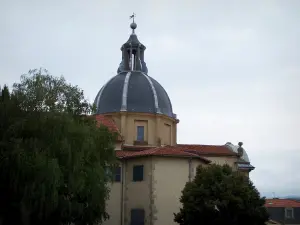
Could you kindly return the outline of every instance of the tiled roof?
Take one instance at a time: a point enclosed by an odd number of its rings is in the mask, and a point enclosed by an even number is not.
[[[97,122],[97,125],[101,126],[100,125],[100,124],[106,126],[109,130],[113,132],[117,132],[119,134],[118,139],[119,140],[121,140],[122,139],[120,133],[120,132],[115,123],[113,119],[106,116],[97,114],[98,115],[94,115],[95,118]]]
[[[267,208],[276,207],[294,208],[298,208],[299,207],[300,209],[300,202],[294,200],[286,199],[266,199],[266,201],[265,205]]]
[[[128,145],[124,144],[123,146],[123,150],[125,151],[129,150],[127,151],[141,151],[151,149],[156,147],[150,146],[136,146]]]
[[[195,153],[205,155],[219,155],[236,156],[237,154],[224,145],[205,145],[187,144],[177,144],[176,147],[178,149],[193,152],[191,151],[195,151]]]
[[[122,151],[117,151],[117,157],[122,158],[129,158],[147,156],[162,156],[185,157],[192,157],[201,159],[209,164],[210,161],[202,157],[206,155],[213,155],[220,156],[218,155],[227,156],[236,156],[237,154],[225,146],[207,145],[189,145],[179,144],[174,146],[168,146],[156,147],[152,148],[148,146],[124,146]]]
[[[178,150],[175,148],[171,146],[167,146],[163,147],[158,147],[146,150],[140,151],[116,151],[117,157],[123,159],[133,158],[137,157],[152,156],[163,156],[182,157],[188,157],[197,158],[205,162],[205,163],[209,163],[210,161],[196,154],[191,153],[180,150]]]

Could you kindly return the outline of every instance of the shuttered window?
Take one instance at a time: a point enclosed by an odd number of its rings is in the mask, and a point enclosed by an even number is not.
[[[144,225],[145,217],[145,213],[144,209],[131,209],[131,225]]]
[[[121,167],[116,167],[115,169],[114,178],[115,183],[116,182],[120,182],[121,180]]]
[[[133,181],[143,181],[144,170],[144,166],[142,165],[136,165],[134,166],[133,167]]]

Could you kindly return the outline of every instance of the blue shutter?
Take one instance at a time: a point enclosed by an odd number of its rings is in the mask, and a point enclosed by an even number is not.
[[[137,126],[137,140],[140,141],[144,141],[144,126]]]
[[[116,182],[120,182],[121,180],[121,167],[117,167],[116,169],[115,167],[114,181]]]
[[[143,181],[144,170],[144,166],[142,165],[137,165],[133,167],[133,181]]]
[[[131,212],[131,225],[144,225],[145,217],[145,213],[144,209],[132,209]]]

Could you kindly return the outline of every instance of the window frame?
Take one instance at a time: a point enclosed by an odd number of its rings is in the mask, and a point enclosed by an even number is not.
[[[285,218],[288,219],[293,219],[294,217],[294,212],[293,208],[285,208]],[[289,210],[291,213],[291,217],[289,217],[287,213]]]
[[[145,141],[145,126],[138,125],[136,129],[137,129],[136,132],[136,140],[139,141]],[[139,130],[140,132],[139,128],[142,128],[142,137],[140,140],[140,135]]]
[[[135,182],[140,182],[144,181],[144,165],[133,165],[132,174],[132,181]],[[135,173],[139,172],[141,172],[136,170],[140,168],[141,170],[142,168],[142,174],[140,179],[140,175],[139,173],[137,174]]]

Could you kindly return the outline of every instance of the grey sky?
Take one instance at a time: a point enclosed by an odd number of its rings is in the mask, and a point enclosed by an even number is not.
[[[300,149],[298,140],[300,133],[300,0],[212,0],[208,1],[190,0],[175,1],[159,0],[146,1],[138,0],[90,0],[86,1],[72,0],[0,0],[0,83],[11,84],[19,79],[20,75],[34,68],[45,67],[54,75],[64,75],[68,81],[83,88],[88,98],[92,101],[103,84],[115,74],[121,59],[120,47],[130,37],[129,18],[133,11],[137,14],[136,21],[138,25],[136,32],[141,42],[146,45],[145,60],[148,66],[150,76],[158,80],[166,89],[171,99],[174,110],[180,120],[178,127],[178,143],[213,144],[224,144],[229,141],[236,144],[241,140],[256,170],[251,173],[251,178],[262,193],[271,196],[273,191],[277,195],[300,194]]]

